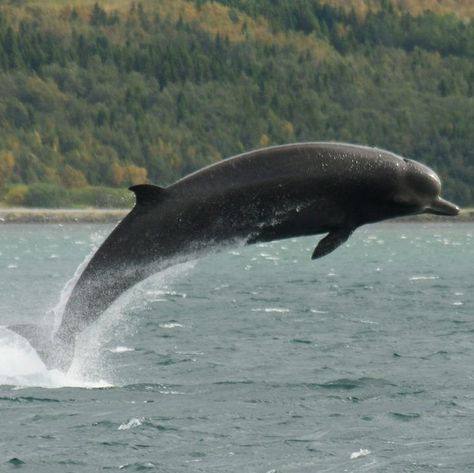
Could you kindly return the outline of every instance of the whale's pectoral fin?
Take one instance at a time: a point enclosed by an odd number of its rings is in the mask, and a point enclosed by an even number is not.
[[[135,193],[137,205],[142,205],[155,204],[161,201],[166,193],[165,189],[161,187],[148,184],[140,184],[129,187],[129,190]]]
[[[355,230],[352,228],[339,228],[331,232],[319,242],[314,251],[312,255],[312,259],[316,259],[325,256],[333,251],[347,240],[353,232]]]
[[[7,326],[8,329],[13,331],[25,338],[34,349],[48,369],[58,368],[64,371],[69,367],[74,353],[74,342],[64,343],[52,334],[52,327],[26,324]]]

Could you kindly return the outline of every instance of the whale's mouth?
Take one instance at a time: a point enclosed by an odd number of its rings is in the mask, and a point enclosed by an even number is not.
[[[454,216],[458,215],[461,209],[456,205],[440,197],[436,198],[431,204],[425,211],[427,213],[436,214],[434,215]]]

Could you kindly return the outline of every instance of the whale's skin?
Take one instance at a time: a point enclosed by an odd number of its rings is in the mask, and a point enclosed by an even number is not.
[[[153,274],[177,262],[181,262],[235,242],[252,243],[308,235],[328,233],[313,253],[313,258],[324,256],[345,241],[356,228],[362,225],[391,218],[425,212],[455,215],[459,209],[439,197],[441,186],[438,176],[424,165],[377,148],[337,143],[298,143],[255,150],[211,165],[185,177],[164,189],[149,185],[134,186],[130,189],[136,193],[136,205],[98,249],[79,278],[66,305],[61,323],[54,337],[53,345],[62,346],[59,362],[41,353],[48,364],[57,364],[64,370],[70,366],[76,335],[96,321],[112,302],[128,289]],[[16,328],[19,333],[31,337],[27,330]]]

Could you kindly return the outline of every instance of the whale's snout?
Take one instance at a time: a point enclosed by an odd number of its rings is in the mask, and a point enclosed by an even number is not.
[[[422,213],[426,213],[445,216],[455,216],[459,214],[460,208],[456,205],[440,197],[442,187],[440,178],[434,171],[425,165],[412,160],[405,160],[407,173],[406,175],[409,188],[414,196],[414,200],[417,200]]]
[[[459,214],[460,208],[456,205],[440,197],[438,197],[432,202],[426,210],[426,212],[438,215],[451,216],[455,216]]]

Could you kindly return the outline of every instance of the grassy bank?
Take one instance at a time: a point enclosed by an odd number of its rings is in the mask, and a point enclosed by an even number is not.
[[[116,223],[122,219],[129,211],[129,209],[99,209],[95,208],[81,209],[66,209],[10,208],[0,208],[0,223]]]
[[[26,185],[22,184],[12,185],[0,190],[0,205],[7,207],[55,208],[126,208],[131,207],[134,203],[134,198],[133,193],[126,188],[116,188],[101,186],[86,186],[74,188],[69,188],[53,184],[43,183],[36,183],[31,185]]]

